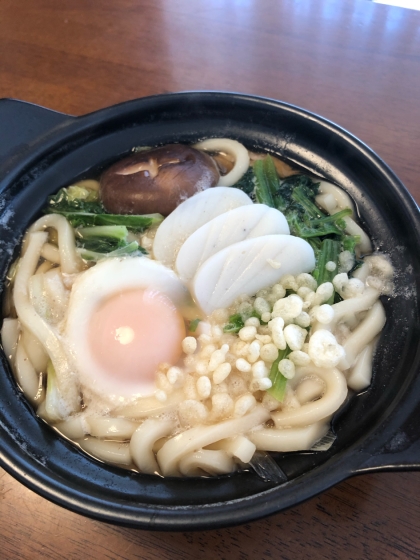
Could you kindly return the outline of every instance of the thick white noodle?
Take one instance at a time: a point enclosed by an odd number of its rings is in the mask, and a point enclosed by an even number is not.
[[[60,252],[58,248],[52,244],[48,243],[45,243],[41,251],[41,256],[48,261],[55,264],[60,264],[61,260],[60,256]]]
[[[370,343],[381,331],[386,321],[386,315],[382,303],[378,300],[357,328],[353,331],[344,344],[345,356],[340,362],[339,367],[344,370],[346,370],[354,364],[357,357],[362,351],[366,345]]]
[[[1,333],[1,339],[4,352],[11,366],[13,367],[15,362],[16,352],[20,331],[20,325],[18,319],[4,318]]]
[[[212,449],[219,449],[227,452],[230,456],[238,458],[242,463],[248,463],[252,458],[255,452],[256,448],[254,444],[245,436],[240,435],[235,437],[222,440],[209,447]]]
[[[326,194],[320,194],[315,197],[315,200],[318,206],[320,207],[324,210],[329,214],[333,214],[337,207],[337,203],[333,195],[328,193],[324,193]]]
[[[329,194],[333,196],[336,203],[337,208],[336,212],[346,208],[350,208],[354,214],[354,205],[352,200],[348,194],[342,189],[333,184],[326,181],[320,181],[319,186],[319,191],[322,195]]]
[[[52,425],[56,423],[61,421],[63,416],[60,395],[56,395],[52,396],[51,392],[47,392],[46,397],[41,406],[37,410],[37,414],[47,422]]]
[[[325,389],[322,397],[315,401],[306,403],[296,409],[285,409],[272,413],[272,418],[275,424],[276,428],[293,427],[303,427],[320,421],[333,414],[341,405],[344,401],[348,392],[346,380],[345,376],[336,368],[321,368],[311,365],[297,368],[295,376],[288,382],[294,391],[301,381],[309,377],[319,377],[325,384]]]
[[[124,440],[126,439],[130,439],[134,432],[138,427],[139,424],[124,418],[114,418],[99,416],[86,416],[85,421],[89,429],[90,435],[100,438]]]
[[[249,168],[250,160],[248,150],[240,143],[234,140],[222,138],[214,138],[205,140],[194,145],[194,148],[205,151],[214,152],[226,153],[234,158],[234,165],[230,172],[220,178],[217,186],[231,186],[238,182]]]
[[[372,288],[366,288],[360,296],[348,299],[332,305],[334,312],[334,317],[331,323],[326,326],[332,329],[345,317],[350,315],[354,315],[363,311],[370,309],[379,298],[380,292]]]
[[[154,396],[141,398],[135,402],[115,409],[112,413],[118,416],[123,416],[128,418],[137,419],[145,418],[151,416],[157,416],[165,412],[165,413],[172,412],[180,402],[185,399],[183,392],[180,390],[169,395],[166,401],[162,402],[155,398]]]
[[[372,367],[374,348],[374,343],[372,342],[366,346],[358,356],[352,369],[347,379],[347,383],[350,388],[358,392],[364,390],[370,385],[372,376]]]
[[[367,254],[372,252],[372,245],[370,240],[368,236],[360,226],[350,217],[343,217],[346,225],[345,230],[348,234],[352,235],[356,235],[360,236],[360,240],[357,246],[361,254]]]
[[[365,283],[367,278],[368,277],[370,273],[370,269],[369,264],[365,261],[363,264],[352,273],[352,277],[360,280]]]
[[[29,300],[35,311],[39,315],[45,319],[48,313],[46,297],[45,299],[44,294],[44,274],[35,274],[30,276],[28,280],[28,288]]]
[[[270,418],[270,412],[262,406],[257,406],[249,414],[237,419],[232,419],[210,426],[205,426],[195,427],[177,435],[164,444],[164,445],[157,454],[157,459],[162,472],[166,476],[179,476],[178,463],[187,454],[212,444],[222,439],[246,433],[251,429],[263,423]]]
[[[324,388],[324,383],[317,378],[309,378],[302,381],[297,387],[295,391],[295,395],[301,405],[314,400],[322,395]]]
[[[131,438],[130,445],[130,450],[133,461],[141,472],[150,474],[159,473],[159,468],[154,455],[153,448],[156,441],[161,438],[171,434],[174,428],[174,423],[173,419],[159,419],[149,418],[142,423],[136,430]]]
[[[37,314],[29,299],[28,288],[28,283],[36,268],[40,255],[41,249],[47,238],[47,233],[38,232],[28,235],[27,248],[25,254],[20,260],[18,270],[16,274],[13,296],[17,314],[22,325],[30,330],[39,340],[50,357],[57,375],[57,379],[64,404],[62,412],[63,418],[72,412],[79,410],[80,406],[80,397],[76,380],[71,370],[57,334],[51,326]]]
[[[51,262],[49,261],[45,261],[41,263],[36,270],[35,274],[38,275],[38,274],[42,274],[49,271],[55,265]]]
[[[306,450],[311,448],[315,442],[322,438],[329,431],[329,424],[325,422],[318,422],[308,426],[302,427],[277,429],[275,428],[265,428],[256,430],[248,434],[249,439],[255,444],[258,450],[278,452],[288,452]]]
[[[37,337],[35,337],[31,331],[25,328],[22,331],[22,342],[27,354],[28,358],[32,364],[37,373],[46,372],[46,370],[49,358],[44,348],[40,342]]]
[[[214,450],[202,449],[197,451],[190,453],[183,457],[179,463],[179,470],[182,475],[187,476],[203,476],[203,471],[206,473],[213,476],[223,474],[227,474],[235,470],[235,464],[231,456],[226,451],[220,450]]]
[[[78,272],[84,268],[82,259],[77,255],[75,241],[74,230],[64,216],[56,214],[50,214],[40,218],[29,228],[28,233],[43,231],[48,227],[51,227],[57,230],[58,236],[58,245],[60,256],[60,262],[63,273],[69,274]]]
[[[324,181],[320,181],[319,191],[321,194],[316,197],[316,202],[331,215],[346,208],[351,208],[354,217],[354,205],[348,194],[342,189],[330,183]],[[361,236],[357,247],[360,253],[365,254],[370,253],[372,250],[371,242],[368,236],[365,232],[355,221],[352,216],[344,217],[344,220],[346,225],[345,230],[348,234]],[[334,199],[335,205],[331,203],[330,199],[327,195],[331,195]]]
[[[76,186],[83,188],[90,189],[95,191],[99,191],[100,187],[100,182],[96,180],[90,179],[85,179],[87,180],[82,180],[75,183],[75,187]]]
[[[62,278],[61,269],[59,266],[48,271],[42,276],[43,280],[43,294],[47,304],[49,322],[55,324],[60,322],[65,317],[68,308],[69,292],[65,287]]]
[[[77,441],[81,448],[93,456],[107,463],[125,466],[130,466],[132,463],[131,456],[128,443],[124,443],[111,441],[107,441],[88,436],[88,437],[78,440]]]
[[[79,414],[56,424],[54,427],[61,433],[65,436],[72,440],[82,439],[87,432],[87,428],[86,423],[82,414]],[[38,414],[40,414],[40,410],[38,408]]]
[[[26,351],[22,342],[20,339],[17,346],[15,365],[15,372],[17,381],[25,395],[32,404],[39,403],[42,395],[42,386],[40,383],[40,376],[35,370],[27,355]]]

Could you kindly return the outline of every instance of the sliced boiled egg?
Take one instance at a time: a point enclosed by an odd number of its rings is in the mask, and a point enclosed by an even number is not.
[[[238,207],[253,204],[252,200],[240,189],[225,187],[213,187],[196,194],[183,202],[162,222],[157,230],[153,246],[154,258],[168,266],[174,265],[179,249],[189,236],[206,223],[223,213]]]
[[[254,239],[248,239],[229,246],[213,255],[202,264],[196,273],[192,281],[192,290],[197,303],[205,313],[209,315],[216,309],[229,307],[240,294],[254,295],[262,288],[275,284],[283,276],[287,274],[298,274],[312,271],[315,266],[315,258],[313,249],[305,240],[289,235],[267,235]]]
[[[175,264],[175,268],[181,279],[185,282],[189,282],[194,276],[199,267],[214,254],[230,245],[244,240],[272,234],[289,234],[290,230],[286,219],[280,211],[263,204],[254,204],[239,207],[224,213],[211,220],[192,233],[180,248]]]
[[[111,401],[130,399],[153,394],[156,389],[155,383],[158,366],[162,363],[176,364],[182,353],[181,343],[186,334],[183,310],[189,303],[190,298],[187,290],[173,272],[160,264],[143,257],[111,259],[102,261],[81,275],[73,285],[62,339],[82,388]]]

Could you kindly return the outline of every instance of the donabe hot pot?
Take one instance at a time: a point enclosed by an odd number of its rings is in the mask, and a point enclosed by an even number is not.
[[[76,180],[95,176],[114,161],[129,153],[133,146],[182,142],[189,143],[208,137],[230,137],[238,140],[254,151],[267,151],[288,159],[314,175],[322,177],[344,188],[356,202],[361,222],[373,241],[374,248],[389,254],[396,271],[396,296],[382,299],[388,318],[375,356],[373,383],[367,391],[349,398],[332,420],[336,439],[329,451],[271,454],[286,476],[283,484],[266,481],[251,470],[213,478],[163,478],[126,471],[103,464],[80,451],[36,416],[17,386],[3,353],[1,357],[0,390],[0,465],[14,477],[41,495],[69,509],[97,519],[128,526],[152,529],[178,530],[221,527],[245,522],[283,510],[313,496],[352,475],[383,470],[419,469],[420,465],[420,388],[419,367],[420,221],[418,208],[405,188],[383,161],[361,142],[337,125],[304,110],[282,102],[236,94],[208,92],[161,95],[129,102],[76,118],[18,101],[4,99],[0,101],[0,223],[1,239],[0,272],[3,280],[11,262],[17,256],[22,235],[30,223],[39,216],[48,195]]]

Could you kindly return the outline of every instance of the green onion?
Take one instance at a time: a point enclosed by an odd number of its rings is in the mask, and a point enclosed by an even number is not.
[[[197,319],[191,321],[189,325],[189,331],[191,332],[195,332],[201,319],[197,318]]]
[[[289,347],[284,350],[280,350],[277,359],[273,363],[270,370],[269,378],[272,382],[272,387],[266,391],[277,400],[281,402],[283,401],[285,394],[287,382],[287,378],[278,370],[278,366],[281,360],[287,357],[291,351]]]
[[[61,419],[60,413],[59,413],[61,401],[61,396],[58,388],[55,370],[51,360],[49,360],[47,366],[47,384],[46,388],[45,409],[49,419],[52,421],[57,421]]]
[[[103,253],[83,248],[78,248],[77,251],[81,258],[87,261],[98,261],[105,258],[117,257],[121,257],[129,255],[134,256],[134,255],[147,254],[145,250],[135,241],[134,241],[117,249],[107,253]]]
[[[87,239],[100,237],[104,237],[113,239],[119,241],[125,241],[128,235],[128,231],[126,226],[116,225],[106,225],[102,226],[97,226],[81,228],[77,230],[77,234],[82,238]]]

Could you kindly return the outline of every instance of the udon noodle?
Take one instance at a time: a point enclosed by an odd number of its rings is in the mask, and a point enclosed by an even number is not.
[[[20,256],[10,269],[8,290],[4,298],[2,344],[18,383],[38,415],[92,456],[108,463],[146,473],[168,476],[218,475],[232,472],[250,463],[256,450],[289,452],[309,449],[328,432],[331,416],[345,403],[349,388],[358,393],[371,383],[374,349],[386,319],[380,296],[392,291],[392,266],[384,255],[372,253],[370,238],[356,222],[353,203],[342,189],[323,181],[316,188],[313,202],[321,216],[332,217],[345,209],[339,227],[354,242],[351,251],[341,244],[335,259],[322,263],[331,279],[320,282],[321,247],[310,237],[303,239],[293,234],[293,214],[278,211],[277,191],[270,191],[270,174],[260,177],[264,155],[251,153],[242,144],[226,139],[213,139],[195,145],[208,158],[214,157],[213,184],[196,188],[201,179],[194,179],[193,191],[177,200],[165,220],[158,216],[159,206],[142,212],[148,216],[142,228],[128,227],[128,236],[117,249],[96,251],[81,242],[98,226],[71,225],[73,214],[67,211],[50,212],[33,223],[25,235]],[[82,181],[64,191],[69,200],[98,202],[98,190],[105,199],[105,181]],[[151,178],[159,167],[150,160],[136,160],[110,179],[135,173]],[[272,157],[279,185],[301,176],[283,161]],[[132,314],[108,329],[109,314],[122,313]],[[118,212],[112,209],[104,214],[133,215],[129,208]],[[95,230],[94,235],[109,235],[107,230]],[[326,234],[326,239],[338,238],[335,232]]]

